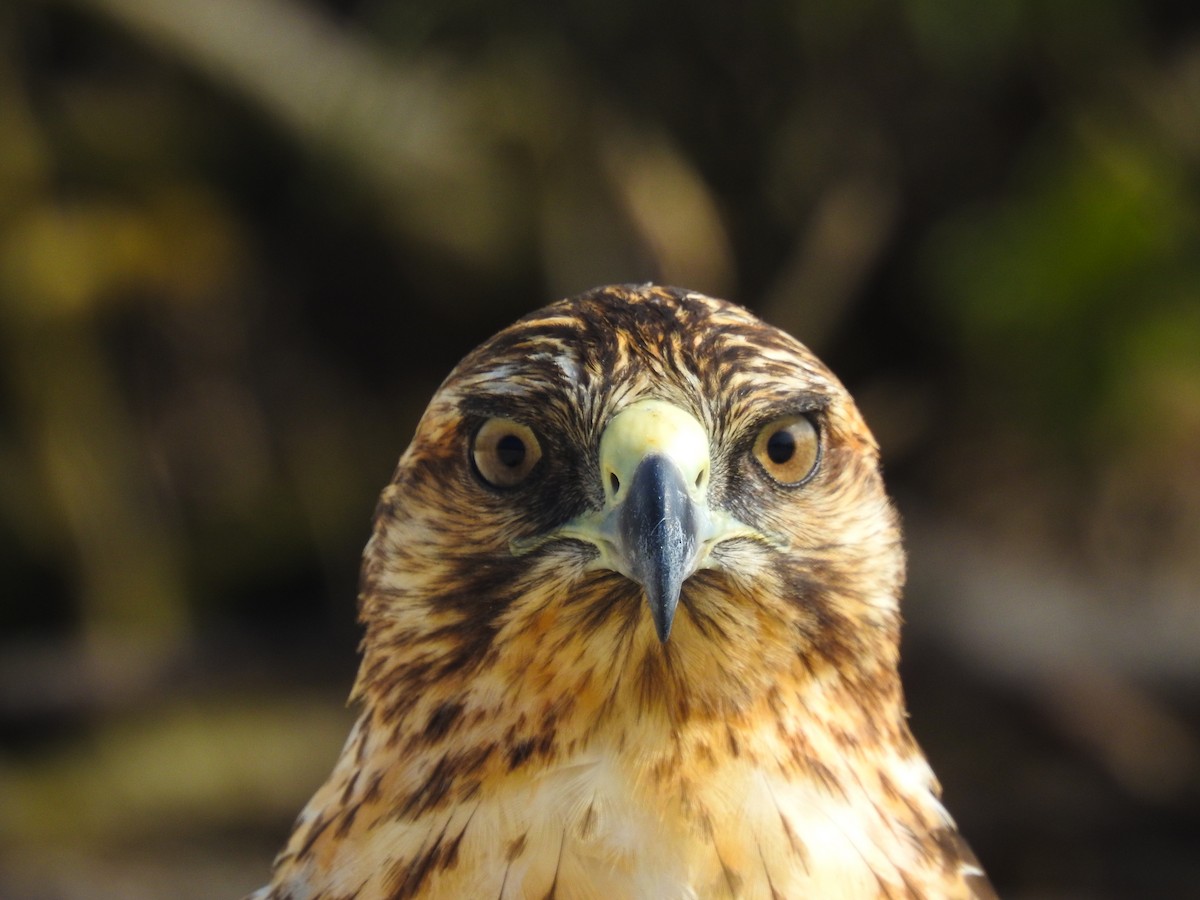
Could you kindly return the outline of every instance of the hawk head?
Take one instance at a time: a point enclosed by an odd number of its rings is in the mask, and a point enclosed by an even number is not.
[[[803,345],[737,306],[690,292],[660,287],[608,287],[549,306],[523,318],[470,353],[442,384],[381,501],[364,571],[361,602],[367,633],[359,693],[401,718],[417,706],[428,720],[442,706],[528,712],[551,700],[560,725],[566,705],[583,712],[591,728],[616,714],[727,717],[791,678],[852,680],[865,701],[893,689],[903,557],[895,516],[882,488],[876,445],[845,388]]]
[[[604,288],[533,312],[468,355],[439,388],[381,500],[364,562],[360,609],[366,632],[356,693],[363,709],[333,773],[302,814],[263,897],[509,897],[989,896],[985,880],[939,801],[937,782],[908,731],[896,667],[903,560],[896,517],[882,487],[876,446],[846,390],[804,346],[734,305],[682,290],[649,286]]]

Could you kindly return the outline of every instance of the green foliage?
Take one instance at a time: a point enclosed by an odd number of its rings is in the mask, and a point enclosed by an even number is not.
[[[1196,199],[1189,190],[1188,168],[1166,148],[1126,131],[1085,121],[1067,137],[1041,138],[1028,152],[1025,165],[1015,172],[1012,190],[1002,197],[955,213],[931,236],[925,258],[947,322],[953,326],[966,362],[979,377],[1024,413],[1038,413],[1037,426],[1081,442],[1092,439],[1087,427],[1099,411],[1117,421],[1145,418],[1136,413],[1149,399],[1130,397],[1130,379],[1159,354],[1145,352],[1150,333],[1195,337],[1195,310],[1200,299]],[[1191,365],[1200,372],[1200,353],[1191,353]],[[1140,345],[1141,357],[1130,354],[1130,342]],[[1106,454],[1115,448],[1106,441],[1097,448]]]

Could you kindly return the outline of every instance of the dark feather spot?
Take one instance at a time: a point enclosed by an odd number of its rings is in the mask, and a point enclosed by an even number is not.
[[[453,789],[476,786],[478,781],[472,778],[496,750],[493,743],[454,754],[448,753],[442,756],[419,787],[403,799],[395,817],[401,820],[414,818],[443,806],[449,798]]]
[[[532,754],[535,744],[532,739],[526,739],[510,749],[508,755],[508,765],[510,771],[514,770],[527,761]]]
[[[506,860],[511,863],[521,856],[524,852],[526,847],[526,835],[523,834],[509,843],[506,853]]]
[[[459,718],[464,708],[462,703],[456,702],[445,702],[436,707],[428,718],[422,737],[428,743],[434,743],[445,737]]]
[[[303,844],[297,854],[297,860],[303,860],[308,856],[317,840],[333,821],[333,817],[322,815],[313,821]]]

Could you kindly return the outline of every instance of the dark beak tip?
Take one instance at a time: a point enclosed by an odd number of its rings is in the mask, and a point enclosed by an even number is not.
[[[672,599],[668,602],[665,597],[655,598],[647,597],[659,642],[665,644],[669,640],[677,607],[678,597],[678,590],[676,590]]]

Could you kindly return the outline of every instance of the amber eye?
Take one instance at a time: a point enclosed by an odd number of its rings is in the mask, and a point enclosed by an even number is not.
[[[475,436],[471,451],[472,460],[480,476],[490,485],[503,488],[516,486],[528,476],[541,457],[540,445],[531,429],[524,425],[509,419],[494,418],[486,420]]]
[[[796,485],[805,481],[815,472],[820,459],[820,441],[817,429],[809,417],[801,415],[794,415],[774,420],[762,429],[756,440],[753,451],[756,460],[773,479],[785,485]]]

